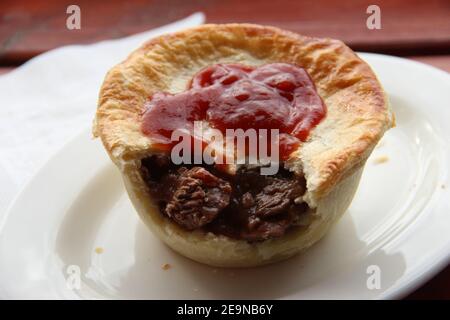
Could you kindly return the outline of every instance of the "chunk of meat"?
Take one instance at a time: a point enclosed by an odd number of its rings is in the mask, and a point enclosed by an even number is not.
[[[272,182],[263,188],[262,192],[256,195],[256,202],[255,215],[261,217],[270,217],[285,212],[293,202],[294,199],[303,195],[304,191],[304,187],[295,180],[286,180],[274,178]]]
[[[255,201],[252,194],[250,192],[246,192],[242,197],[241,199],[241,203],[243,208],[251,208],[255,203]]]
[[[231,192],[231,187],[229,183],[215,176],[202,167],[195,167],[189,170],[183,170],[176,185],[175,190],[165,209],[165,213],[186,229],[191,230],[204,226],[214,220],[221,210],[229,204]]]
[[[280,237],[285,234],[286,230],[291,226],[292,217],[284,217],[283,219],[279,219],[274,221],[265,221],[258,218],[254,218],[249,219],[249,227],[241,233],[241,237],[249,241],[259,241],[274,238]],[[256,219],[257,222],[253,221]]]

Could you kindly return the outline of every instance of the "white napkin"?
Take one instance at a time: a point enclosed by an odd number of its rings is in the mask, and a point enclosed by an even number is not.
[[[202,24],[205,16],[201,13],[195,13],[189,17],[159,28],[117,40],[103,41],[95,44],[67,46],[52,50],[34,58],[15,70],[0,77],[0,217],[16,193],[40,166],[70,139],[90,126],[95,112],[99,88],[108,69],[124,59],[134,49],[147,40],[158,35]]]

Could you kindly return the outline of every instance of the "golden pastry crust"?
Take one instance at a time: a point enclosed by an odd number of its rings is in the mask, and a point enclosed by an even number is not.
[[[126,60],[109,71],[101,88],[94,127],[94,135],[100,137],[111,158],[120,169],[129,183],[128,192],[139,202],[148,194],[144,183],[137,173],[142,158],[154,153],[151,139],[141,133],[141,120],[145,101],[154,93],[160,91],[175,93],[184,91],[189,80],[201,69],[212,64],[233,62],[254,66],[275,62],[291,63],[306,69],[315,83],[318,92],[327,106],[327,116],[311,132],[307,140],[293,153],[285,164],[290,170],[303,172],[307,181],[307,191],[304,198],[311,208],[323,207],[321,201],[327,201],[330,193],[352,177],[355,191],[362,168],[376,143],[394,122],[393,116],[389,109],[387,98],[379,82],[369,66],[341,41],[307,37],[272,27],[247,24],[227,24],[223,25],[205,25],[153,39],[132,53]],[[209,264],[223,265],[228,263],[213,263]],[[250,262],[241,265],[255,265]]]

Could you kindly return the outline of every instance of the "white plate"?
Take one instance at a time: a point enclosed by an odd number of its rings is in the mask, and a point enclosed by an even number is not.
[[[71,142],[45,165],[18,197],[0,224],[0,292],[7,298],[144,298],[155,299],[178,298],[294,298],[299,299],[322,298],[391,298],[403,296],[428,279],[448,263],[450,255],[450,185],[448,169],[450,165],[450,75],[431,67],[399,58],[370,54],[361,54],[374,68],[390,97],[397,120],[397,127],[387,133],[368,161],[358,192],[349,210],[326,237],[305,254],[271,266],[244,270],[217,269],[193,262],[174,253],[157,240],[139,220],[126,195],[118,171],[109,160],[99,141],[92,140],[88,131]],[[373,270],[380,271],[380,288],[368,289],[367,282]],[[80,289],[71,289],[75,284],[77,267],[81,273]],[[172,266],[168,271],[161,268],[165,262]],[[375,163],[382,158],[389,160],[383,163]],[[102,253],[95,252],[98,247],[104,248]]]

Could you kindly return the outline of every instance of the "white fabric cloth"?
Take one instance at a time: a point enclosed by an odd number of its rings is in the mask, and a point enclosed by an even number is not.
[[[90,126],[95,112],[99,88],[108,69],[124,59],[134,49],[147,40],[158,35],[198,25],[204,23],[204,14],[196,13],[189,17],[156,29],[120,39],[104,41],[89,45],[75,45],[58,48],[37,56],[13,71],[0,77],[0,218],[15,195],[40,166],[70,139]]]

